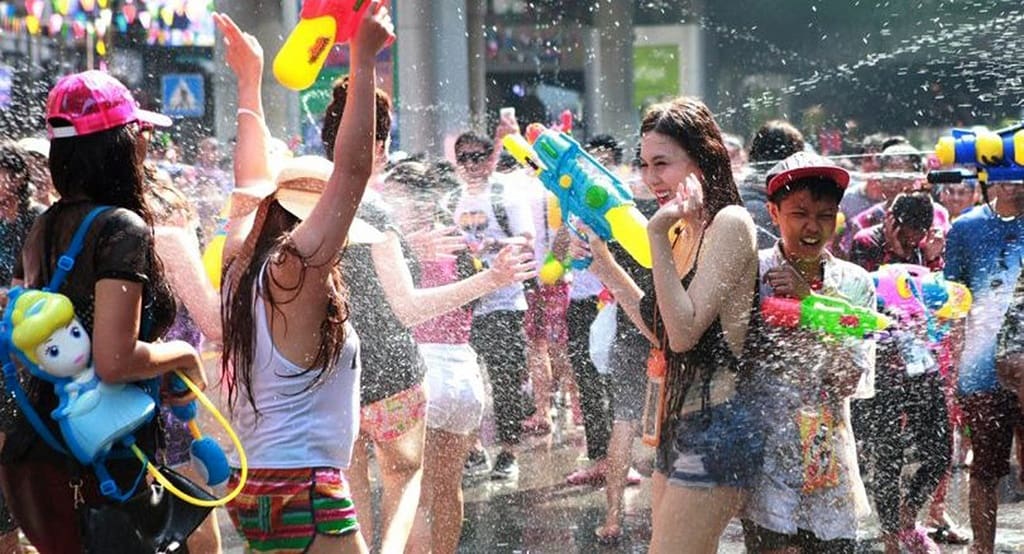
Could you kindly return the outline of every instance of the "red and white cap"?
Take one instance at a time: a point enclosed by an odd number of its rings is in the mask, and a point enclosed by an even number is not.
[[[140,109],[128,89],[117,79],[102,71],[91,70],[62,77],[50,92],[47,101],[47,131],[50,139],[56,139],[87,135],[107,130],[136,121],[158,126],[169,126],[172,122],[170,118],[158,113]],[[70,126],[53,126],[54,120],[65,120]]]

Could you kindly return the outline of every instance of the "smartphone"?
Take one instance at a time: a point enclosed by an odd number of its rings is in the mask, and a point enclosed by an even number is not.
[[[511,121],[515,121],[516,116],[515,107],[504,107],[499,110],[499,115],[501,119],[507,119]]]

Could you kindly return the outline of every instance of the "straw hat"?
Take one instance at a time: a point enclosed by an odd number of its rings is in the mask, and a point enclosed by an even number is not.
[[[281,206],[301,220],[307,219],[320,197],[333,171],[333,163],[323,157],[308,155],[283,159],[274,184],[266,184],[235,189],[235,193],[262,199],[273,195]],[[350,227],[348,235],[349,243],[373,244],[385,241],[384,234],[360,218],[354,218]]]

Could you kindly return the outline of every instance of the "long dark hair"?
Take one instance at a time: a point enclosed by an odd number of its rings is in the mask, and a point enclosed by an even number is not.
[[[703,188],[704,207],[707,218],[705,225],[709,225],[720,210],[729,205],[743,205],[733,177],[730,161],[720,129],[706,105],[698,99],[690,97],[679,97],[671,101],[651,106],[644,115],[640,130],[641,137],[651,132],[657,132],[672,139],[695,160],[703,175]]]
[[[275,279],[274,284],[284,293],[276,296],[268,286],[264,292],[273,310],[279,313],[281,305],[294,301],[304,282],[309,265],[298,252],[291,241],[290,233],[300,220],[283,208],[272,196],[263,201],[257,211],[255,227],[246,240],[240,254],[228,260],[224,270],[225,279],[222,291],[222,327],[224,331],[223,344],[222,373],[225,377],[229,408],[233,410],[240,394],[244,395],[258,418],[259,413],[252,387],[252,373],[256,342],[254,308],[262,310],[262,303],[254,303],[254,293],[260,273],[266,263],[276,263],[289,254],[302,259],[302,271],[295,286],[284,287]],[[320,340],[314,360],[305,370],[288,377],[301,377],[315,371],[315,377],[301,392],[308,391],[326,380],[343,350],[346,338],[344,323],[348,320],[347,291],[342,280],[340,253],[331,261],[329,302],[320,327]],[[272,318],[268,316],[268,323],[272,326]],[[274,279],[269,272],[268,279]]]
[[[55,188],[63,199],[85,198],[95,203],[126,208],[138,214],[151,226],[155,223],[145,199],[145,175],[143,167],[145,152],[139,145],[141,129],[138,124],[130,123],[115,128],[86,135],[55,139],[51,142],[49,160],[51,176]],[[56,119],[51,121],[51,126],[69,125],[66,121]]]

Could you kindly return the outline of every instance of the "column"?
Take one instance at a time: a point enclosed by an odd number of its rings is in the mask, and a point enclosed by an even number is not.
[[[635,133],[639,120],[632,103],[633,61],[633,19],[634,3],[611,0],[598,0],[594,16],[594,26],[586,36],[586,47],[588,59],[585,70],[585,118],[590,134],[610,133],[621,140]]]
[[[421,152],[437,155],[444,153],[445,140],[470,125],[469,53],[468,49],[466,0],[439,0],[428,2],[417,0],[396,0],[397,22],[397,53],[398,77],[396,99],[400,132],[398,148],[412,153]]]

